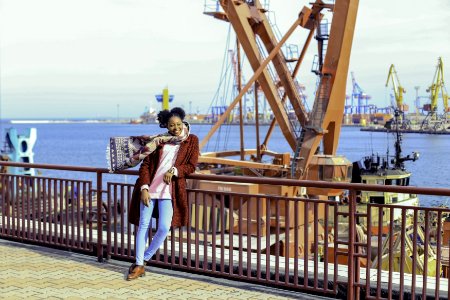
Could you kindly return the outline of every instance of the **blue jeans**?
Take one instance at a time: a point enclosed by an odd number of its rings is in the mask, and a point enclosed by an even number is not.
[[[173,208],[171,199],[151,199],[147,208],[141,201],[140,206],[140,219],[136,239],[136,265],[143,265],[145,260],[150,260],[151,258],[161,246],[169,233],[173,214]],[[149,231],[151,227],[151,218],[154,206],[155,206],[156,200],[158,200],[159,216],[158,228],[148,248],[145,251],[149,236]]]

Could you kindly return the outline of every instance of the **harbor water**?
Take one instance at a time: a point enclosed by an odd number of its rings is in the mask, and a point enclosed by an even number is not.
[[[164,130],[156,124],[143,125],[114,123],[70,122],[66,123],[42,123],[12,124],[4,120],[1,125],[1,142],[3,146],[6,128],[15,127],[21,133],[26,129],[32,127],[37,128],[38,139],[34,148],[34,162],[38,163],[98,167],[106,168],[106,147],[111,136],[124,136],[162,133]],[[411,182],[412,186],[449,188],[450,167],[447,159],[450,146],[450,137],[442,135],[403,134],[403,155],[410,154],[414,151],[420,153],[420,159],[414,162],[406,162],[406,168],[412,173]],[[377,132],[361,132],[358,127],[342,127],[338,151],[338,155],[343,155],[353,162],[373,153],[387,156],[387,148],[391,157],[394,153],[394,136],[390,134]],[[229,149],[240,149],[239,126],[231,125],[220,128],[201,152],[219,151]],[[279,152],[292,152],[277,126],[268,144],[268,149]],[[256,148],[256,131],[254,126],[249,125],[244,127],[244,134],[245,148]],[[421,205],[425,206],[450,205],[450,199],[442,197],[420,196]],[[73,172],[53,170],[38,170],[41,175],[69,178],[75,178]],[[193,124],[191,131],[201,139],[207,134],[212,125],[201,125]],[[133,184],[135,179],[128,176],[106,175],[105,180],[124,181]],[[262,142],[269,126],[263,126],[259,129]],[[83,174],[83,179],[94,180],[95,175]]]

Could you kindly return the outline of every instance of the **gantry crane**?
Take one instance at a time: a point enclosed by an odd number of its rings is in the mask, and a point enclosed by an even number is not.
[[[448,125],[448,114],[449,110],[448,103],[448,94],[444,83],[444,79],[443,62],[441,57],[439,57],[432,83],[427,90],[430,94],[430,103],[424,105],[423,110],[428,112],[426,118],[423,120],[421,128],[424,129],[442,130],[446,130]],[[438,101],[440,95],[443,101],[443,113],[441,114],[438,113]]]
[[[371,122],[370,116],[375,114],[378,108],[373,104],[368,103],[371,98],[372,97],[364,92],[364,91],[357,82],[355,76],[354,72],[351,72],[352,87],[351,102],[352,123],[361,124],[365,122]]]
[[[355,114],[365,114],[369,113],[369,109],[370,109],[368,102],[369,99],[371,99],[371,96],[366,94],[356,81],[356,79],[354,73],[355,72],[351,72],[352,86],[352,106],[354,105],[353,100],[354,99],[357,101]]]

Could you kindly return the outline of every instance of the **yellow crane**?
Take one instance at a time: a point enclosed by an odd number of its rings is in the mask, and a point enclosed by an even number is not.
[[[394,95],[396,103],[393,108],[400,112],[398,119],[399,124],[401,129],[411,129],[411,121],[404,117],[404,112],[407,112],[409,110],[409,106],[403,103],[403,95],[407,91],[401,86],[400,81],[395,68],[394,64],[391,64],[385,86],[388,87],[390,81],[392,82],[393,92],[394,90]]]
[[[409,106],[408,105],[403,103],[403,94],[407,91],[401,86],[394,64],[391,64],[385,86],[388,87],[389,81],[391,80],[394,92],[396,103],[396,108],[402,111],[403,112],[405,112],[409,110]]]
[[[430,103],[424,105],[423,110],[428,112],[427,116],[422,123],[422,129],[431,129],[438,130],[447,128],[447,115],[449,111],[448,102],[448,94],[444,82],[444,71],[443,62],[441,57],[439,57],[432,83],[427,90],[430,94]],[[443,102],[443,114],[439,116],[437,109],[438,104],[438,100],[441,95]]]

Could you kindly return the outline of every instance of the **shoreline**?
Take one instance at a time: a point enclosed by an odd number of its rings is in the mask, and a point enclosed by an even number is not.
[[[12,119],[10,120],[6,120],[5,119],[6,123],[13,124],[63,124],[84,123],[116,123],[121,124],[126,123],[130,123],[129,119],[123,120],[109,120],[93,119],[79,120],[75,119],[73,120],[69,119],[57,120],[48,119],[40,120],[32,120],[34,119],[22,120]]]
[[[18,119],[12,119],[8,120],[2,120],[6,123],[11,124],[74,124],[78,123],[99,124],[109,123],[112,124],[124,124],[139,125],[158,124],[157,122],[151,123],[133,122],[132,119],[119,119],[121,120],[105,119],[68,119],[57,120],[51,119],[42,119],[44,120],[36,119],[26,119],[22,120]],[[185,120],[193,125],[207,125],[211,126],[215,123],[199,122],[194,120]],[[342,127],[362,127],[361,125],[357,124],[342,124]],[[235,126],[239,126],[239,123],[224,123],[223,126],[229,126],[227,125]],[[245,126],[252,126],[257,124],[254,122],[248,122],[243,124]],[[271,122],[267,122],[261,123],[260,121],[259,126],[269,126]]]

